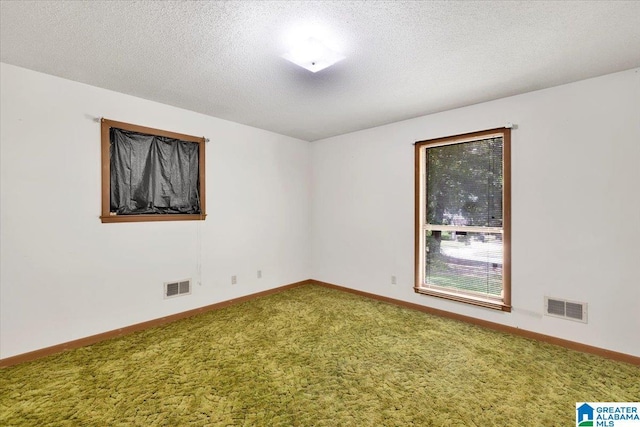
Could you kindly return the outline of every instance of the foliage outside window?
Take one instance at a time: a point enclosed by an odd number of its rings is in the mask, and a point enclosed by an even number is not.
[[[102,222],[127,222],[181,220],[205,220],[204,181],[204,138],[187,135],[102,119],[101,123],[102,145]]]
[[[507,311],[511,310],[510,265],[510,129],[495,129],[486,131],[424,141],[416,142],[416,277],[415,290],[419,293]]]

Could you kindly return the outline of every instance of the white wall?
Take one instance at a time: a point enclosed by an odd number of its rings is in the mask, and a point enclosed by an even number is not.
[[[640,356],[640,70],[636,69],[553,88],[414,119],[314,142],[311,149],[312,177],[311,276],[315,279],[612,350]],[[504,126],[508,122],[516,123],[519,129],[512,131],[512,313],[504,313],[413,293],[414,243],[414,141]],[[542,316],[544,295],[589,303],[588,324]],[[397,275],[398,285],[390,285],[390,275]]]
[[[0,208],[0,359],[309,278],[309,143],[291,138],[153,102],[2,64],[0,70],[0,171],[1,193]],[[100,125],[92,119],[100,117],[210,138],[206,148],[206,195],[207,221],[106,224],[100,223]],[[162,294],[163,281],[192,278],[197,282],[190,296],[164,300]],[[230,285],[230,275],[238,275],[238,285]],[[264,278],[257,280],[256,269],[262,269]]]

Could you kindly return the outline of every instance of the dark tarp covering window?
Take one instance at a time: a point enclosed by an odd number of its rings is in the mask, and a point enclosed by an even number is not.
[[[110,211],[122,215],[151,214],[201,214],[199,192],[199,144],[170,138],[111,128],[110,133]]]

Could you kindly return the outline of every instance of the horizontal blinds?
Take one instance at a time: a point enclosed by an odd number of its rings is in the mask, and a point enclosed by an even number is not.
[[[492,137],[473,141],[432,147],[425,150],[426,216],[423,230],[425,246],[424,281],[423,287],[452,294],[461,294],[489,300],[500,300],[503,296],[503,137]]]
[[[484,232],[499,233],[503,233],[503,228],[493,227],[465,226],[441,225],[427,224],[423,227],[425,231],[448,231],[471,232]]]
[[[434,287],[462,291],[483,296],[500,298],[502,291],[503,267],[503,241],[501,233],[435,232],[427,231],[425,238],[426,243],[425,252],[425,281],[426,287]]]
[[[475,141],[428,148],[426,152],[426,182],[427,224],[438,225],[493,227],[502,227],[502,190],[503,178],[502,151],[503,141],[502,137],[497,137]]]

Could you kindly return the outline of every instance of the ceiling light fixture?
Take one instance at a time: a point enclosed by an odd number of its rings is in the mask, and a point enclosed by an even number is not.
[[[295,44],[290,51],[282,55],[282,57],[297,65],[315,73],[328,67],[336,63],[345,58],[345,56],[331,49],[319,40],[313,37],[309,37]]]

